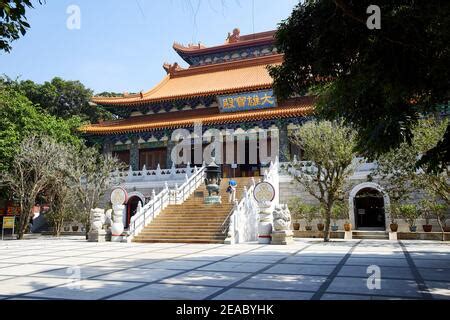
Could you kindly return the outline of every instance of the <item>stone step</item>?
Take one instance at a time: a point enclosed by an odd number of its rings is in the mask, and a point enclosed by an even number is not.
[[[221,240],[210,239],[206,240],[200,239],[188,239],[190,238],[182,239],[168,239],[160,238],[156,239],[152,238],[143,238],[141,239],[137,237],[133,238],[133,242],[146,243],[194,243],[203,244],[201,243],[210,244],[223,244],[224,240],[220,239]]]
[[[387,232],[383,231],[352,231],[352,238],[357,239],[368,239],[377,240],[375,239],[384,240],[389,239],[389,236]]]
[[[218,240],[225,239],[227,235],[213,235],[215,236],[209,235],[147,235],[143,234],[145,235],[139,235],[138,238],[141,239],[156,239],[160,238],[165,239],[174,239],[174,240],[179,239],[183,239],[202,240],[207,240],[209,239],[214,240]]]
[[[226,220],[234,205],[228,202],[228,194],[226,190],[228,184],[228,180],[224,178],[219,194],[222,198],[222,204],[204,204],[204,197],[195,197],[196,193],[201,192],[206,196],[208,194],[205,185],[200,186],[193,194],[180,205],[169,205],[148,225],[133,240],[134,242],[151,243],[156,243],[160,242],[169,243],[223,243],[226,238],[226,233],[221,232],[230,224]],[[238,187],[236,191],[237,199],[241,199],[244,194],[244,186],[251,184],[251,179],[247,178],[241,179],[237,178]]]
[[[203,231],[208,232],[215,232],[220,231],[221,228],[216,226],[217,225],[209,226],[201,226],[201,229],[195,226],[183,226],[175,225],[169,226],[165,225],[164,227],[162,226],[154,226],[150,225],[143,229],[143,232],[148,231],[163,232],[167,231],[168,232],[180,231],[187,232],[196,232],[200,230],[203,232]]]
[[[224,236],[224,233],[219,232],[215,231],[209,232],[197,232],[187,231],[183,232],[179,231],[165,231],[167,232],[155,231],[143,230],[139,235],[139,236],[146,237],[153,237],[158,238],[156,237],[169,238],[186,238],[190,237],[192,238],[196,238],[201,237],[199,238],[208,237],[215,238],[219,237],[220,238]]]

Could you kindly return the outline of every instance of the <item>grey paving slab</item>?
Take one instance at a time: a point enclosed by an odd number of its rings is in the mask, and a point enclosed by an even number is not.
[[[225,271],[242,272],[246,272],[251,273],[256,272],[268,266],[269,264],[263,263],[259,263],[237,262],[228,262],[229,260],[227,261],[217,262],[204,267],[200,267],[199,270],[212,271]]]
[[[282,263],[303,264],[313,264],[332,265],[336,265],[342,260],[343,256],[341,257],[333,256],[335,257],[327,257],[322,255],[318,256],[300,256],[296,255],[298,256],[292,256],[285,259]]]
[[[145,269],[131,268],[126,270],[109,273],[105,275],[95,276],[95,280],[104,280],[125,281],[148,282],[152,282],[158,280],[171,276],[180,272],[179,270],[155,269]]]
[[[326,292],[327,293],[334,293],[338,294],[341,293],[356,294],[379,295],[397,297],[406,297],[421,298],[421,294],[416,282],[412,280],[385,279],[381,279],[381,289],[369,289],[367,285],[368,279],[362,278],[336,277],[331,283]]]
[[[2,268],[0,268],[0,275],[9,276],[23,276],[38,273],[56,269],[61,268],[61,266],[35,265],[37,264],[31,265],[33,264],[26,264],[24,265],[16,266],[16,265],[8,267]]]
[[[82,257],[69,257],[50,259],[47,256],[45,261],[39,261],[38,263],[42,265],[60,265],[64,266],[79,265],[83,265],[101,261],[105,260],[105,258]]]
[[[231,262],[239,262],[258,263],[273,263],[283,258],[282,256],[266,255],[255,255],[241,254],[243,255],[238,255],[230,258],[224,261]]]
[[[297,275],[295,274],[306,275],[317,275],[326,276],[330,275],[335,267],[334,265],[317,265],[295,264],[278,264],[263,272],[265,273],[284,274],[290,274]]]
[[[179,284],[198,285],[221,286],[223,287],[228,286],[240,280],[248,275],[248,273],[226,272],[195,271],[191,271],[171,278],[166,279],[160,282],[171,284]]]
[[[309,292],[284,291],[264,290],[244,289],[240,288],[233,288],[217,296],[212,300],[308,300],[312,297],[313,293]]]
[[[409,267],[406,259],[394,259],[378,257],[354,257],[353,255],[346,261],[345,265],[352,265],[369,266],[371,265],[384,266]]]
[[[184,260],[185,259],[197,261],[216,261],[225,259],[231,256],[232,255],[226,254],[209,254],[205,252],[206,253],[197,253],[191,254],[187,256],[181,256],[174,259],[180,259]]]
[[[219,288],[213,287],[181,285],[165,284],[153,284],[144,286],[110,298],[112,300],[202,300],[221,289]]]
[[[103,260],[87,264],[85,265],[90,266],[98,266],[102,267],[119,268],[126,268],[135,267],[148,264],[159,261],[159,259],[108,259],[104,259],[103,257]]]
[[[80,276],[80,279],[84,279],[112,272],[123,270],[124,269],[112,268],[102,267],[80,266],[79,269],[75,269],[72,266],[66,267],[34,274],[32,276],[43,277],[67,278],[76,273],[76,274]]]
[[[326,299],[419,299],[423,298],[448,299],[450,278],[450,245],[436,241],[405,241],[397,242],[365,240],[361,241],[333,241],[325,244],[319,239],[296,240],[294,244],[287,246],[260,245],[255,242],[235,245],[104,243],[87,243],[83,237],[43,238],[38,237],[32,240],[0,242],[0,298],[33,299],[101,299],[109,297],[123,299],[203,299],[210,297],[217,299],[308,299],[312,297]],[[373,291],[366,288],[367,270],[368,265],[377,265],[381,267],[382,289]],[[68,284],[75,276],[72,266],[78,267],[85,290],[73,291]],[[353,246],[351,255],[344,265],[339,265]],[[420,292],[417,282],[421,285],[425,293]],[[332,277],[328,287],[327,277]],[[35,293],[30,291],[46,289]],[[406,248],[408,256],[402,251]]]
[[[342,294],[335,294],[325,293],[321,298],[321,300],[371,300],[371,296],[360,295]]]
[[[425,259],[416,259],[415,258],[414,263],[416,266],[416,267],[421,268],[425,267],[426,268],[444,268],[448,270],[449,273],[450,271],[450,262],[447,260],[426,259]]]
[[[433,281],[437,281],[450,282],[450,271],[449,269],[437,268],[418,268],[418,270],[420,274],[424,280]]]
[[[15,277],[10,279],[0,281],[0,295],[13,296],[28,293],[37,290],[67,283],[68,279],[56,278],[50,278],[28,277]]]
[[[182,253],[175,253],[157,252],[151,252],[147,253],[139,253],[126,257],[129,259],[136,259],[134,260],[143,259],[149,259],[156,260],[167,259],[171,259],[182,256],[184,254]]]
[[[138,267],[141,268],[150,268],[148,269],[161,268],[175,270],[189,270],[193,269],[198,268],[207,264],[211,263],[210,261],[198,260],[200,261],[179,259],[179,260],[173,259],[175,260],[163,260],[148,264],[140,266]]]
[[[16,257],[11,257],[7,259],[3,260],[4,262],[20,264],[33,263],[44,261],[51,259],[51,257],[43,256],[14,256]]]
[[[317,291],[324,281],[325,281],[326,277],[322,276],[295,275],[273,274],[258,274],[238,285],[238,287],[252,288],[267,289],[296,290],[303,291]]]
[[[380,275],[381,277],[401,279],[414,280],[414,277],[411,271],[408,267],[396,267],[384,266],[380,265]],[[337,276],[358,277],[367,278],[374,273],[372,270],[368,270],[368,266],[362,266],[347,265],[343,266]]]
[[[425,281],[426,284],[433,298],[433,299],[437,299],[441,300],[442,299],[446,300],[450,300],[450,282]]]
[[[445,260],[449,262],[450,265],[450,253],[440,252],[431,252],[433,253],[427,252],[410,252],[410,256],[414,259],[412,260],[421,259],[430,259]]]
[[[85,300],[94,300],[101,299],[107,296],[131,289],[142,284],[138,283],[128,282],[111,281],[89,280],[82,280],[76,282],[68,283],[64,285],[48,289],[43,290],[25,295],[25,297],[38,297],[56,299]]]

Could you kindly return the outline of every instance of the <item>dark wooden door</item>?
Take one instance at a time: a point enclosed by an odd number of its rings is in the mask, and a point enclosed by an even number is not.
[[[156,148],[154,149],[141,149],[139,152],[139,167],[141,170],[145,163],[145,165],[148,170],[152,170],[156,169],[158,164],[160,164],[161,169],[165,168],[167,159],[167,149],[165,148]]]
[[[131,164],[130,163],[130,151],[128,150],[124,150],[122,151],[114,151],[112,154],[113,156],[118,158],[119,160],[127,165]]]

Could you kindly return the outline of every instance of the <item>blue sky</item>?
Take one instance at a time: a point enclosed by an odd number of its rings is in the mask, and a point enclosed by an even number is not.
[[[47,0],[45,5],[36,4],[35,9],[29,10],[27,17],[31,26],[26,35],[13,43],[13,49],[10,54],[0,53],[0,73],[14,78],[29,79],[39,83],[47,81],[56,76],[69,80],[79,80],[97,93],[104,91],[125,92],[136,92],[148,90],[160,81],[165,74],[161,64],[166,61],[172,63],[176,61],[185,64],[172,48],[173,41],[185,44],[201,42],[208,46],[220,44],[224,42],[228,32],[238,26],[243,34],[265,31],[275,29],[278,23],[289,16],[298,0],[128,0]],[[69,30],[66,25],[69,16],[66,12],[69,5],[77,5],[81,11],[81,29]]]

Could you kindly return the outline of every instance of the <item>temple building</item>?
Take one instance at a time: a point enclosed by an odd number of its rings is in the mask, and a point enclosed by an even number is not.
[[[256,231],[245,230],[246,226],[256,226],[247,219],[257,219],[251,193],[256,181],[272,178],[277,192],[277,203],[287,203],[293,197],[299,197],[308,204],[317,202],[305,190],[293,182],[288,163],[294,154],[301,161],[302,150],[290,143],[289,134],[313,116],[314,96],[300,96],[279,102],[272,89],[273,81],[267,67],[279,65],[283,62],[283,55],[276,51],[274,31],[243,35],[235,28],[223,44],[209,47],[199,44],[182,45],[175,43],[172,47],[189,66],[183,67],[177,63],[162,65],[167,74],[152,90],[135,94],[124,94],[119,97],[94,97],[91,102],[102,106],[118,116],[117,120],[103,122],[86,126],[83,130],[91,141],[101,144],[104,152],[115,155],[128,165],[129,169],[115,172],[112,176],[121,180],[120,184],[129,193],[122,222],[134,241],[153,242],[198,242],[219,243],[249,240],[244,236]],[[362,163],[348,180],[349,220],[357,231],[370,230],[372,238],[386,239],[390,221],[389,210],[389,197],[377,179],[368,182],[368,176],[376,166],[372,163]],[[214,161],[220,166],[222,178],[238,179],[238,205],[226,201],[213,208],[202,202],[207,191],[203,183],[205,166],[210,160],[203,157],[214,139]],[[174,163],[180,153],[180,144],[183,161]],[[401,223],[400,230],[407,231],[407,224]],[[176,137],[182,131],[183,144]],[[154,206],[163,203],[169,207],[159,208]],[[221,188],[220,193],[226,198],[225,188]],[[338,222],[341,231],[345,220]],[[233,225],[232,221],[240,221],[239,226]],[[157,216],[156,220],[150,223],[151,217]]]
[[[254,152],[249,145],[252,135],[246,136],[245,155],[245,161],[238,161],[237,139],[252,130],[259,132],[269,130],[269,150],[272,139],[277,139],[276,144],[280,150],[278,155],[282,161],[290,152],[288,133],[289,129],[303,122],[312,109],[312,97],[300,97],[279,104],[271,88],[273,81],[266,67],[281,64],[284,56],[278,53],[274,43],[274,31],[244,35],[240,35],[239,29],[234,29],[224,44],[208,47],[200,44],[184,46],[176,43],[172,47],[189,66],[183,69],[178,63],[162,65],[168,74],[153,88],[146,92],[118,97],[94,97],[91,102],[103,106],[122,119],[87,126],[83,129],[93,140],[103,145],[105,152],[111,152],[130,166],[134,172],[141,169],[152,170],[172,168],[171,152],[175,144],[171,137],[174,130],[182,128],[187,129],[194,133],[194,126],[201,123],[203,133],[211,128],[218,129],[226,136],[226,130],[233,131],[236,145],[234,154],[225,161],[227,150],[224,145],[221,165],[224,178],[232,176],[241,177],[259,175],[261,167],[269,165],[257,157],[256,161],[248,161]],[[192,166],[200,166],[205,159],[196,158],[193,151],[188,161]]]

